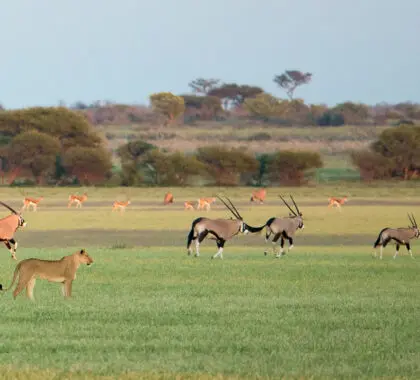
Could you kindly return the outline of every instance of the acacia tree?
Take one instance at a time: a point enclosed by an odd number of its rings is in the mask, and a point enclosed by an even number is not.
[[[10,165],[19,171],[21,170],[26,171],[31,173],[39,184],[42,183],[46,176],[54,171],[56,159],[60,152],[60,144],[57,138],[52,137],[44,133],[36,131],[27,131],[29,132],[24,132],[14,137],[8,149],[8,160]]]
[[[162,115],[166,118],[165,125],[169,123],[170,124],[179,116],[184,113],[185,109],[185,105],[183,97],[175,95],[169,92],[162,92],[150,95],[150,100],[154,111]]]
[[[287,70],[282,74],[274,77],[274,82],[287,92],[286,93],[291,101],[293,98],[294,92],[298,86],[309,83],[312,78],[312,73],[304,73],[300,71],[294,70]]]
[[[215,96],[208,96],[186,95],[181,95],[184,99],[186,109],[185,116],[191,116],[191,114],[195,114],[195,116],[203,120],[207,120],[212,119],[222,112],[222,107],[221,102],[219,98]]]
[[[263,89],[259,87],[246,85],[239,85],[235,83],[231,83],[229,84],[224,84],[219,87],[215,88],[208,92],[208,96],[215,96],[221,99],[224,105],[225,109],[227,109],[231,106],[238,106],[244,103],[245,99],[254,97],[259,94],[263,93]]]
[[[192,81],[188,84],[192,91],[197,94],[208,95],[209,92],[219,84],[220,80],[211,78],[209,79],[199,78]]]

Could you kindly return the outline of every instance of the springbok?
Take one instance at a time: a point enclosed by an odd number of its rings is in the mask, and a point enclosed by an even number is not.
[[[265,200],[266,196],[266,189],[262,189],[264,188],[252,192],[252,194],[250,200],[252,202],[259,201],[260,204],[263,204]]]
[[[329,202],[328,207],[337,207],[341,212],[341,206],[348,201],[348,199],[346,195],[345,197],[341,198],[331,197],[329,198]]]
[[[204,209],[206,209],[206,211],[209,211],[211,207],[211,204],[215,202],[217,198],[213,197],[208,197],[206,198],[199,198],[197,204],[197,210]]]
[[[6,217],[0,219],[0,241],[4,242],[4,243],[11,253],[14,260],[17,260],[16,255],[16,250],[18,244],[14,238],[14,234],[18,228],[22,227],[23,228],[27,225],[21,214],[21,212],[17,212],[9,206],[4,203],[0,201],[0,204],[10,210],[13,214]],[[13,249],[11,245],[11,244],[13,244]]]
[[[163,205],[166,205],[170,203],[173,203],[174,202],[174,198],[172,193],[169,192],[165,194],[163,203],[165,204]]]
[[[296,210],[293,210],[290,206],[281,195],[279,196],[290,211],[289,217],[285,217],[281,218],[273,217],[268,220],[265,225],[266,231],[265,242],[267,243],[272,233],[274,236],[272,240],[272,250],[278,259],[280,257],[284,254],[284,243],[286,238],[289,242],[288,252],[293,248],[293,240],[295,232],[299,229],[304,229],[303,216],[291,195],[290,196]],[[280,252],[276,254],[275,249],[276,244],[280,237],[281,238],[280,245]],[[267,250],[265,250],[263,255],[267,255]]]
[[[29,211],[29,210],[32,206],[33,211],[37,211],[37,207],[39,203],[39,202],[43,200],[43,197],[37,198],[39,199],[29,197],[25,197],[23,201],[23,204],[22,211],[25,210],[25,209]]]
[[[68,208],[74,203],[76,204],[76,208],[81,208],[83,203],[87,200],[87,193],[84,193],[84,194],[80,196],[71,194],[69,197]]]
[[[115,201],[113,204],[112,212],[118,210],[122,212],[125,212],[126,207],[132,202],[129,200],[124,202]]]
[[[408,215],[411,226],[404,228],[385,228],[381,230],[376,241],[375,240],[374,246],[375,252],[374,256],[376,259],[377,255],[376,249],[379,245],[380,249],[380,259],[382,259],[383,253],[383,248],[393,239],[396,243],[396,251],[393,257],[395,259],[397,256],[400,246],[401,245],[405,245],[408,252],[413,259],[413,257],[410,245],[410,240],[414,239],[414,238],[418,239],[420,235],[419,229],[416,222],[415,218],[413,214],[410,215],[412,216]]]
[[[199,217],[192,222],[192,226],[187,238],[187,249],[188,255],[192,254],[191,244],[195,240],[196,252],[195,256],[199,257],[199,248],[200,244],[206,237],[209,233],[216,242],[218,249],[217,253],[211,257],[213,258],[219,257],[223,260],[223,250],[226,241],[231,239],[239,233],[247,234],[248,232],[255,233],[260,231],[265,227],[252,227],[246,224],[236,208],[227,196],[226,198],[229,203],[228,205],[222,198],[218,197],[233,215],[236,219],[211,219],[203,217]]]
[[[185,201],[184,204],[184,210],[189,210],[193,211],[194,209],[194,203],[196,202],[192,201]]]

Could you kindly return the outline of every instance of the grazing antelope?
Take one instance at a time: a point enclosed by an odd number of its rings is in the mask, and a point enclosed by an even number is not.
[[[395,259],[397,256],[400,246],[401,245],[405,245],[408,252],[413,259],[413,257],[410,245],[410,240],[415,238],[419,239],[420,232],[413,214],[411,214],[411,218],[409,214],[408,216],[411,226],[404,228],[385,228],[381,230],[377,239],[374,244],[375,253],[374,256],[376,259],[377,255],[376,249],[379,245],[380,249],[380,259],[382,259],[383,253],[383,248],[393,239],[396,243],[396,251],[393,257]]]
[[[199,198],[197,204],[197,210],[204,209],[206,209],[206,211],[209,211],[212,203],[216,202],[216,198],[212,197],[208,197],[206,198]]]
[[[184,210],[192,210],[193,212],[194,208],[194,203],[196,202],[192,201],[185,201],[184,204]]]
[[[166,205],[170,203],[173,203],[174,202],[174,198],[172,193],[169,192],[165,194],[164,199],[164,205]]]
[[[114,201],[112,211],[120,210],[121,212],[125,212],[126,207],[132,202],[129,200],[125,202]]]
[[[81,208],[83,203],[87,200],[87,193],[85,193],[81,196],[75,195],[71,195],[69,196],[68,209],[74,203],[76,204],[76,208]]]
[[[13,214],[6,217],[0,219],[0,241],[4,242],[4,243],[11,253],[14,260],[17,260],[16,255],[17,243],[14,238],[14,234],[19,227],[25,227],[26,223],[22,216],[21,217],[21,212],[17,212],[9,206],[4,203],[0,201],[0,204],[9,209]],[[13,244],[13,249],[11,245],[11,244]]]
[[[265,242],[267,242],[272,233],[274,236],[272,240],[272,250],[278,259],[280,257],[284,254],[284,243],[286,238],[289,242],[288,252],[293,248],[293,240],[295,232],[299,229],[303,229],[304,227],[303,216],[295,202],[292,196],[290,195],[292,201],[296,210],[293,210],[281,195],[280,197],[290,211],[289,217],[283,217],[281,218],[273,217],[268,220],[264,226],[266,227],[266,231]],[[281,241],[280,242],[280,252],[276,254],[275,250],[275,246],[280,237]],[[267,250],[265,250],[263,255],[267,255]]]
[[[39,203],[39,202],[43,200],[43,197],[38,198],[38,199],[27,197],[25,197],[23,201],[23,204],[22,211],[26,209],[29,211],[30,207],[32,207],[33,211],[37,211],[37,207]]]
[[[266,197],[266,189],[260,189],[253,192],[252,193],[250,200],[251,202],[258,201],[259,201],[260,204],[263,204]]]
[[[341,212],[341,205],[343,205],[348,201],[347,196],[346,196],[342,198],[330,197],[329,199],[329,203],[328,208],[336,206]]]
[[[217,253],[212,258],[220,257],[223,260],[223,251],[225,242],[240,233],[248,234],[248,232],[255,233],[260,231],[265,227],[252,227],[246,224],[236,208],[227,196],[226,198],[230,205],[227,204],[222,198],[218,197],[233,215],[236,219],[211,219],[203,217],[199,217],[192,222],[192,226],[187,238],[187,247],[188,255],[192,254],[191,244],[195,240],[196,252],[195,256],[199,257],[199,248],[200,244],[206,237],[209,233],[216,242],[218,249]]]

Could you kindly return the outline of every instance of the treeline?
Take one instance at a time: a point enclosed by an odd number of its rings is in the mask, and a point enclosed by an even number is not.
[[[175,94],[164,92],[150,95],[150,106],[130,105],[115,104],[109,101],[99,101],[88,104],[77,102],[69,107],[81,111],[85,114],[93,125],[106,124],[122,125],[147,123],[152,124],[192,124],[202,121],[224,121],[232,119],[244,120],[248,122],[267,123],[288,126],[329,126],[352,125],[394,125],[415,123],[420,117],[420,104],[405,102],[394,104],[384,104],[369,105],[348,101],[330,107],[324,104],[307,104],[301,99],[293,97],[299,86],[309,84],[312,78],[312,73],[304,73],[297,70],[289,70],[280,75],[276,75],[273,80],[287,96],[286,98],[278,97],[266,92],[262,87],[252,85],[233,83],[222,83],[217,79],[209,79],[199,78],[190,82],[191,93]]]

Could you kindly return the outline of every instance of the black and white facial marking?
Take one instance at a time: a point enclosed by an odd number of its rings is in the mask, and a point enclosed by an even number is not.
[[[21,215],[18,215],[19,219],[18,226],[21,227],[25,227],[27,223],[25,221]]]

